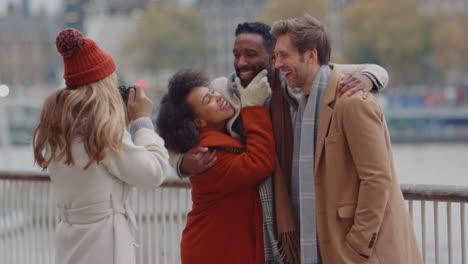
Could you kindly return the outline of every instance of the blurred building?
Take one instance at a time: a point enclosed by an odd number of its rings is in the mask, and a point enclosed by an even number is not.
[[[19,7],[10,6],[5,16],[0,17],[0,83],[7,84],[11,89],[12,95],[19,94],[33,95],[42,92],[34,88],[52,83],[56,83],[59,78],[57,75],[57,69],[60,64],[60,59],[56,54],[55,48],[53,44],[53,39],[63,23],[61,18],[57,16],[47,16],[43,13],[31,14],[29,8],[27,1],[23,1],[23,5]]]
[[[205,21],[205,37],[207,42],[212,44],[213,49],[209,59],[208,66],[206,72],[213,76],[225,76],[234,71],[232,50],[235,37],[235,30],[238,24],[248,21],[254,21],[257,13],[263,9],[266,0],[198,0],[194,5],[199,9],[201,14]]]
[[[249,21],[255,21],[260,12],[264,10],[267,0],[197,0],[195,5],[200,11],[205,20],[206,40],[214,46],[214,50],[210,59],[207,72],[213,76],[221,76],[226,75],[234,70],[232,50],[235,37],[235,30],[238,24]],[[331,30],[333,57],[341,57],[342,44],[342,39],[341,10],[349,4],[352,0],[327,0],[330,10],[328,23]]]
[[[199,0],[197,1],[196,2],[196,6],[200,8],[206,7],[221,6],[226,8],[233,7],[242,7],[257,6],[261,6],[265,4],[266,0]]]
[[[91,7],[91,0],[67,0],[64,4],[64,10],[66,27],[74,28],[84,33],[84,23],[86,14]]]
[[[104,2],[108,5],[108,12],[112,14],[114,13],[123,12],[131,12],[133,9],[138,8],[143,8],[152,0],[109,0],[105,1],[101,1]]]
[[[468,0],[419,0],[422,11],[428,12],[432,12],[441,11],[448,14],[466,11],[468,7]]]
[[[144,9],[148,4],[155,0],[86,0],[90,2],[85,6],[87,12],[96,15],[129,15],[136,10]],[[73,1],[75,0],[68,0]]]

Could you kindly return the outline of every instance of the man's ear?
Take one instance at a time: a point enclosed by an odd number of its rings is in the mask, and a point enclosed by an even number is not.
[[[306,60],[308,63],[312,63],[317,64],[318,62],[318,52],[316,48],[308,50],[305,53]]]
[[[318,53],[317,49],[313,49],[312,52],[312,58],[316,64],[317,62],[318,64]]]
[[[193,121],[197,127],[202,128],[206,127],[206,122],[204,120],[200,119],[196,118],[198,119],[196,119]]]

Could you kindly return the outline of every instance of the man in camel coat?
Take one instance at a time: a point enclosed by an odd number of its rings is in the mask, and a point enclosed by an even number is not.
[[[338,96],[337,91],[342,73],[339,65],[330,65],[330,42],[322,24],[310,15],[276,22],[272,27],[272,34],[277,36],[275,68],[282,70],[285,74],[289,86],[299,88],[302,93],[293,100],[297,110],[293,114],[294,143],[293,158],[293,168],[291,178],[291,198],[299,222],[301,242],[300,263],[304,264],[315,263],[336,264],[361,263],[384,264],[421,264],[422,260],[418,249],[412,224],[394,170],[389,134],[383,113],[375,98],[371,95],[364,101],[361,91],[351,96]]]

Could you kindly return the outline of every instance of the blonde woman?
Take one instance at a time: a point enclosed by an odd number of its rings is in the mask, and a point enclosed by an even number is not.
[[[130,90],[127,109],[119,92],[113,58],[98,47],[93,40],[83,37],[79,31],[72,29],[65,29],[60,32],[56,39],[57,49],[63,57],[65,71],[64,76],[67,87],[54,92],[45,101],[38,126],[35,132],[33,141],[35,160],[39,166],[49,171],[61,218],[56,234],[56,264],[100,263],[135,263],[133,231],[136,226],[134,215],[126,203],[131,185],[146,189],[155,188],[163,182],[168,168],[168,154],[163,141],[154,131],[150,118],[152,103],[146,96],[139,85]],[[127,130],[128,121],[132,121],[132,125],[136,132],[133,141]]]

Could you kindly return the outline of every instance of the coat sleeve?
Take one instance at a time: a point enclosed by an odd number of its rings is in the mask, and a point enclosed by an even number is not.
[[[217,150],[217,155],[218,159],[214,166],[205,172],[190,178],[193,184],[200,180],[204,183],[199,185],[202,192],[214,193],[220,196],[255,186],[262,180],[272,173],[274,168],[274,158],[275,148],[271,121],[268,108],[261,106],[252,106],[242,108],[241,113],[244,123],[244,133],[246,140],[246,151],[240,154]]]
[[[338,64],[343,74],[365,73],[369,73],[376,78],[376,80],[378,83],[378,92],[380,92],[387,86],[389,77],[388,76],[388,72],[382,67],[378,65],[374,64]]]
[[[168,150],[169,154],[169,162],[172,168],[174,168],[178,177],[182,179],[185,178],[191,177],[193,175],[188,173],[183,173],[181,167],[183,159],[184,159],[185,153],[178,153],[171,150]]]
[[[362,93],[357,93],[354,96],[341,100],[341,108],[338,102],[335,109],[339,114],[343,128],[342,129],[352,156],[360,182],[359,187],[357,206],[355,213],[354,223],[346,237],[350,246],[363,255],[371,256],[373,247],[368,245],[374,236],[375,239],[380,229],[386,207],[388,202],[392,184],[392,175],[391,154],[386,139],[386,129],[385,120],[380,107],[373,96],[370,97],[366,100],[362,99]]]
[[[169,157],[169,161],[170,165],[172,168],[177,169],[179,162],[179,161],[183,156],[184,155],[183,153],[179,153],[171,150],[168,150]]]
[[[133,143],[129,133],[125,132],[119,153],[110,153],[104,164],[109,173],[129,184],[144,190],[154,189],[162,183],[168,174],[169,166],[169,155],[164,145],[164,141],[157,133],[150,129],[146,128],[142,128],[135,132]]]

